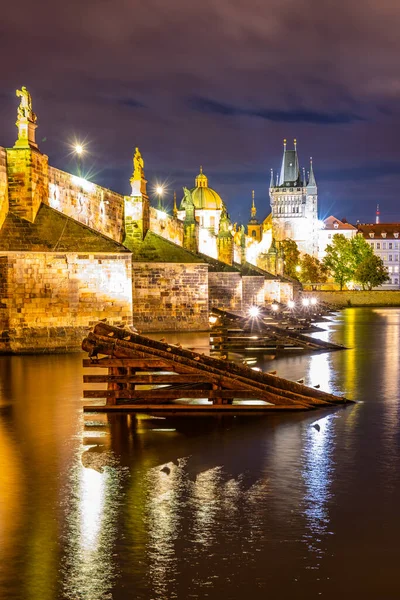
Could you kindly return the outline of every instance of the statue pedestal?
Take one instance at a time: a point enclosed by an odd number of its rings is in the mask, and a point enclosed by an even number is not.
[[[18,128],[18,138],[14,145],[15,148],[27,148],[32,147],[37,149],[38,147],[35,141],[35,132],[37,125],[33,122],[26,119],[20,119],[15,123]]]

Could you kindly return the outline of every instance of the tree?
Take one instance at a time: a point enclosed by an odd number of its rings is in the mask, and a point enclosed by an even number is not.
[[[366,241],[362,235],[358,234],[350,240],[354,272],[358,267],[365,259],[374,255],[372,248]]]
[[[381,285],[386,281],[391,280],[381,258],[372,254],[366,257],[358,266],[354,274],[354,279],[362,285],[363,289],[367,288],[368,290]]]
[[[326,282],[327,278],[327,268],[316,258],[308,254],[305,254],[300,262],[301,270],[298,275],[299,279],[302,283],[322,283]]]
[[[341,291],[346,283],[352,279],[355,268],[355,263],[353,257],[353,251],[351,241],[342,234],[335,234],[332,239],[332,243],[326,247],[326,254],[323,260],[323,264],[331,273],[336,283],[338,283]]]
[[[297,245],[295,241],[290,239],[286,239],[280,242],[280,247],[283,251],[284,259],[284,274],[290,277],[298,279],[298,274],[296,268],[299,264],[300,253],[298,249]]]

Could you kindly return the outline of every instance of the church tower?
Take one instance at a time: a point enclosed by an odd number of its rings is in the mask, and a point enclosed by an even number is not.
[[[251,217],[248,223],[247,231],[249,236],[253,240],[259,243],[262,238],[262,226],[259,222],[256,216],[257,211],[255,206],[255,202],[254,189],[252,192],[252,198]]]
[[[274,185],[273,174],[271,176],[270,191],[270,202],[271,206],[273,238],[278,242],[289,238],[296,241],[300,252],[309,254],[313,256],[318,256],[318,225],[317,202],[317,187],[311,158],[309,177],[307,182],[304,169],[302,175],[300,171],[296,140],[294,140],[294,150],[288,150],[285,139],[282,163],[279,176]]]

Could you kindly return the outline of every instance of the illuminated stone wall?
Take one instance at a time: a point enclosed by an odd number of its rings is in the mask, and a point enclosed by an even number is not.
[[[0,258],[0,322],[2,329],[0,333],[0,351],[26,352],[38,350],[43,351],[65,351],[78,350],[87,329],[101,319],[107,318],[110,323],[132,323],[132,315],[131,256],[127,255],[58,253],[20,253],[14,252]]]
[[[211,272],[208,274],[209,286],[209,290],[210,308],[214,307],[223,310],[231,311],[241,314],[242,308],[242,278],[240,272]]]
[[[112,191],[60,170],[49,166],[48,198],[46,202],[53,208],[117,241],[122,243],[124,235],[124,225],[123,221],[124,211],[124,197]]]
[[[208,320],[208,268],[206,264],[192,263],[187,264],[177,263],[132,263],[133,295],[133,324],[140,330],[144,332],[154,331],[195,330],[207,330],[209,325]]]
[[[250,306],[259,305],[263,305],[265,300],[265,276],[243,276],[242,281],[242,306],[243,314],[247,314],[246,313]]]
[[[7,169],[7,161],[6,153],[5,149],[0,147],[0,229],[1,229],[9,209],[8,194]]]
[[[8,193],[9,201],[9,210],[20,217],[32,222],[34,221],[38,210],[42,202],[47,202],[48,178],[48,157],[31,148],[12,148],[6,150],[7,156]]]
[[[150,207],[150,230],[180,246],[183,246],[183,235],[184,231],[183,226],[183,222],[168,215],[164,211],[160,211],[153,207]]]

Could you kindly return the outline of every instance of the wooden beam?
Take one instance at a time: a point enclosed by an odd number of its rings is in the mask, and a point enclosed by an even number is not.
[[[263,399],[257,391],[251,391],[239,389],[233,390],[187,389],[175,389],[158,388],[150,390],[130,390],[126,389],[120,390],[84,390],[83,394],[85,398],[114,398],[129,399],[134,398],[143,399],[150,398],[155,401],[162,400],[184,398],[239,398],[244,399],[248,398],[257,399]]]
[[[206,405],[186,404],[171,404],[162,405],[136,404],[128,404],[108,406],[106,405],[85,405],[83,408],[84,412],[130,412],[159,413],[181,414],[186,413],[195,414],[216,413],[220,412],[234,414],[256,414],[272,412],[296,412],[308,410],[306,407],[291,405],[236,405],[225,404],[215,405],[210,403]]]
[[[158,385],[165,384],[196,383],[211,383],[213,377],[201,374],[186,374],[182,375],[176,374],[154,374],[146,375],[138,374],[133,376],[123,375],[83,375],[83,383],[101,383],[116,382],[142,384],[154,384]]]
[[[83,359],[82,363],[83,367],[97,368],[120,367],[131,367],[146,370],[159,369],[168,370],[170,363],[164,360],[157,358],[112,358],[108,357],[106,358],[102,358],[95,362],[90,359]]]

